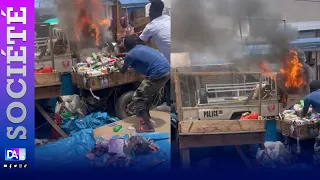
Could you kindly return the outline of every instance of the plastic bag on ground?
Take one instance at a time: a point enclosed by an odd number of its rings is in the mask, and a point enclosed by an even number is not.
[[[72,114],[76,114],[80,116],[85,116],[87,113],[85,104],[83,103],[82,102],[79,96],[80,95],[68,95],[66,96],[61,96],[61,99],[64,101],[61,103],[57,102],[56,104],[55,113],[58,114],[64,113],[68,112]]]
[[[283,143],[279,141],[275,142],[267,142],[263,145],[265,145],[265,149],[263,150],[259,149],[257,153],[256,159],[259,161],[262,166],[272,167],[279,166],[287,165],[291,164],[291,156],[290,152],[286,149]]]

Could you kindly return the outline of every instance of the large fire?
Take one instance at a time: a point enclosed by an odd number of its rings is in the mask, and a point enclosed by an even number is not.
[[[285,79],[285,84],[283,84],[287,87],[299,88],[305,85],[304,79],[303,76],[303,66],[299,61],[298,56],[296,51],[292,50],[290,50],[288,54],[285,58],[285,60],[280,69],[280,72]]]
[[[79,12],[78,17],[76,22],[75,35],[77,40],[81,42],[81,37],[88,38],[93,38],[95,45],[99,45],[100,35],[100,28],[105,25],[110,26],[110,20],[109,20],[105,18],[100,18],[97,14],[101,13],[104,9],[102,4],[101,4],[100,0],[77,0],[75,10]]]
[[[297,52],[293,50],[289,50],[288,54],[285,56],[284,61],[281,62],[280,69],[281,80],[284,82],[284,86],[288,88],[300,88],[304,85],[306,84],[304,80],[303,71],[303,66],[299,61],[298,57]],[[271,76],[271,72],[266,62],[262,62],[260,65],[260,71],[266,76]]]

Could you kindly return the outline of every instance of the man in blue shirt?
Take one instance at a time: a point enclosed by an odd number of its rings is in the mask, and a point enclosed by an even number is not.
[[[304,117],[308,115],[310,104],[312,107],[314,112],[315,110],[318,113],[320,113],[320,81],[318,80],[313,80],[310,84],[310,94],[307,95],[304,100],[304,107],[302,111],[301,116]]]
[[[130,66],[132,68],[137,72],[147,77],[143,80],[134,94],[133,101],[135,104],[137,115],[143,119],[145,123],[146,127],[145,131],[151,132],[155,131],[152,123],[150,120],[150,115],[149,111],[152,105],[153,98],[161,89],[167,82],[170,78],[170,65],[168,61],[162,54],[150,47],[142,45],[137,45],[137,36],[127,36],[124,40],[124,45],[128,53],[126,54],[123,65],[120,64],[120,62],[116,62],[114,66],[118,67],[120,72],[124,74]]]

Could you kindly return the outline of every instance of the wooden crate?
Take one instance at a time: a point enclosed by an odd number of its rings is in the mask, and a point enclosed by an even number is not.
[[[287,136],[291,137],[295,139],[299,138],[301,140],[311,139],[316,138],[319,134],[319,127],[318,123],[309,124],[301,125],[296,125],[293,130],[293,125],[292,123],[280,120],[277,120],[276,125],[278,133],[279,132],[286,136]]]
[[[57,85],[45,86],[39,86],[39,85],[35,87],[35,100],[42,99],[47,99],[55,97],[57,97],[61,96],[61,84],[55,84]]]
[[[122,85],[139,81],[141,77],[133,70],[129,70],[124,74],[119,73],[121,72],[114,72],[109,74],[97,76],[93,76],[89,77],[83,74],[73,73],[72,74],[72,83],[78,87],[79,88],[85,89],[89,90],[91,88],[92,90],[96,90],[108,88]],[[106,80],[108,85],[104,86],[101,82]]]
[[[35,73],[35,83],[36,87],[38,85],[42,86],[46,85],[59,84],[60,82],[60,74],[59,72],[55,72],[53,73]]]

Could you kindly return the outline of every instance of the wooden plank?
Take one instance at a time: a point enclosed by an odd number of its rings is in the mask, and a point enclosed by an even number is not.
[[[39,87],[35,87],[35,100],[42,99],[47,99],[60,96],[61,94],[61,85],[57,85],[53,86],[47,86]]]
[[[59,86],[63,83],[60,82],[56,82],[58,83],[54,83],[42,85],[35,85],[35,88],[50,87],[55,86]]]
[[[179,122],[179,133],[200,133],[204,134],[208,133],[210,134],[214,133],[245,132],[261,132],[265,131],[265,121],[263,120],[191,120],[185,120],[181,122]]]
[[[179,144],[180,148],[187,148],[202,147],[223,146],[239,145],[256,144],[260,144],[264,143],[264,132],[258,132],[260,133],[256,133],[226,134],[209,134],[187,135],[180,135],[179,138]]]
[[[48,122],[61,136],[65,138],[69,136],[56,124],[44,110],[38,103],[35,103],[35,105],[38,110]]]
[[[180,159],[182,167],[182,168],[186,169],[190,168],[190,149],[188,148],[180,148]]]
[[[58,83],[60,82],[60,73],[35,73],[35,85],[44,85]]]

